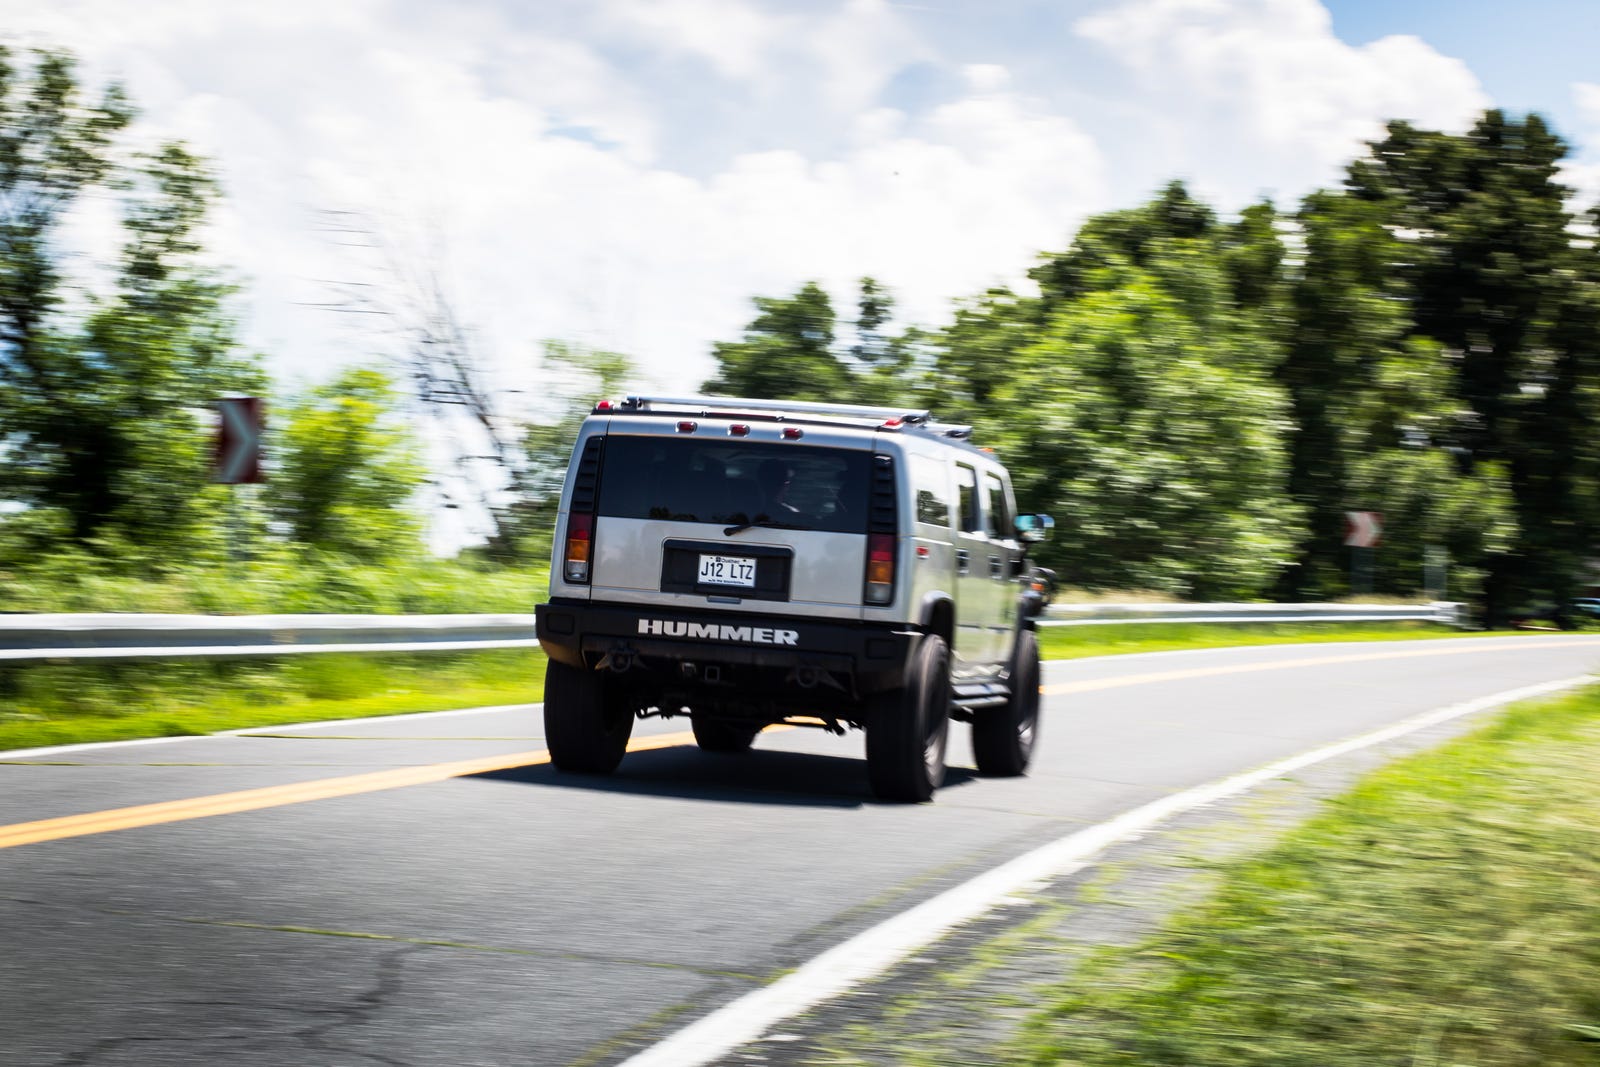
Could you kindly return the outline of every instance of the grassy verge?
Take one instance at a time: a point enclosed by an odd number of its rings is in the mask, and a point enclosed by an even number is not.
[[[211,732],[283,723],[359,717],[541,700],[545,660],[538,650],[505,650],[472,654],[306,655],[257,660],[119,661],[0,666],[0,750],[65,743]],[[1318,623],[1241,625],[1167,624],[1043,628],[1040,632],[1042,656],[1051,659],[1175,649],[1300,642],[1394,640],[1458,636],[1460,632],[1424,623],[1390,623],[1358,627]]]
[[[1600,688],[1514,708],[1488,726],[1437,750],[1402,760],[1377,772],[1262,855],[1227,867],[1221,887],[1204,906],[1182,913],[1141,947],[1101,952],[1054,993],[1007,1058],[1029,1063],[1188,1065],[1592,1065],[1600,1063],[1600,752]]]
[[[1103,655],[1270,644],[1408,640],[1435,638],[1493,636],[1482,632],[1462,631],[1438,624],[1419,622],[1397,622],[1362,624],[1310,622],[1296,623],[1213,624],[1209,623],[1140,623],[1087,626],[1046,626],[1039,629],[1041,655],[1047,659],[1068,659]]]
[[[537,701],[542,699],[545,658],[538,650],[507,649],[464,654],[314,654],[256,660],[120,661],[0,667],[0,750],[74,742],[206,733],[267,725]]]

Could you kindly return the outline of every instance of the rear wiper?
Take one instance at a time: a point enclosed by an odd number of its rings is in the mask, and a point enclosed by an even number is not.
[[[760,516],[747,522],[727,527],[723,531],[725,536],[730,536],[755,527],[794,530],[808,530],[813,528],[808,526],[786,523],[770,519],[765,516]]]

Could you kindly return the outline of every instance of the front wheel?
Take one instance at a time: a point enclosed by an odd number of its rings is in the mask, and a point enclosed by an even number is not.
[[[562,771],[596,774],[610,773],[618,766],[626,750],[633,726],[632,709],[617,697],[600,673],[552,661],[548,665],[545,687],[544,718],[546,739],[552,763]]]
[[[935,790],[944,782],[950,706],[949,653],[945,641],[937,635],[927,635],[918,647],[906,685],[885,695],[875,705],[867,725],[867,758],[869,778],[874,793],[881,799],[916,803],[930,800]]]
[[[1026,773],[1038,735],[1040,664],[1036,633],[1030,629],[1018,633],[1011,669],[1011,694],[1006,704],[999,707],[980,709],[974,713],[972,740],[975,759],[979,772],[985,775],[1003,777],[1018,776]]]

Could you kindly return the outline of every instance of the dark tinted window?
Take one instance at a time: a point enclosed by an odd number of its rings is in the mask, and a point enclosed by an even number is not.
[[[972,468],[962,464],[956,464],[959,513],[962,531],[970,533],[981,532],[977,491],[976,473]]]
[[[921,456],[912,456],[910,465],[916,497],[917,517],[919,522],[948,527],[950,522],[949,485],[947,470],[943,463]]]
[[[1007,507],[1003,483],[996,475],[986,473],[984,478],[988,501],[987,516],[988,532],[991,537],[1002,539],[1009,539],[1015,536]]]
[[[865,532],[870,454],[866,452],[763,443],[611,435],[607,438],[600,484],[599,513],[604,516],[735,525],[762,519],[795,527],[835,532]]]

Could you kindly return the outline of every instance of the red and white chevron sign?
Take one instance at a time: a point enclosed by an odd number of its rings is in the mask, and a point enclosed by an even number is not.
[[[1381,539],[1382,527],[1382,513],[1367,511],[1346,511],[1347,527],[1344,545],[1352,547],[1375,547]]]
[[[223,484],[257,483],[265,480],[262,472],[260,442],[265,420],[261,398],[242,397],[218,400],[219,426],[214,448],[212,480]]]

